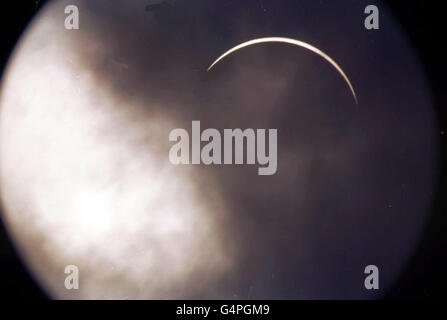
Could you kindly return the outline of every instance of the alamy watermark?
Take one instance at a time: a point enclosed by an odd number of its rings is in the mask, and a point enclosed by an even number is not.
[[[200,125],[200,121],[192,121],[192,125],[191,138],[187,130],[179,128],[172,130],[169,136],[169,141],[177,141],[170,149],[169,156],[170,162],[175,165],[185,164],[226,165],[233,164],[233,148],[234,150],[234,164],[247,164],[252,165],[259,164],[258,175],[272,175],[276,173],[277,169],[277,129],[268,129],[268,137],[266,135],[266,129],[223,129],[223,139],[221,134],[217,129],[209,128],[201,132]],[[266,141],[268,139],[268,152],[266,149]],[[201,147],[201,142],[207,142],[207,144]],[[223,141],[223,156],[222,153],[222,139]],[[244,153],[244,145],[246,149]]]
[[[65,278],[64,284],[66,289],[69,290],[75,289],[79,289],[79,268],[75,265],[67,265],[65,268],[64,273],[69,275]]]
[[[367,290],[373,290],[371,289],[378,290],[379,288],[379,269],[377,266],[373,265],[369,265],[365,267],[364,273],[367,274],[367,275],[364,281],[364,285]]]
[[[77,6],[75,5],[67,5],[64,10],[65,14],[67,15],[64,22],[65,29],[70,30],[78,30],[79,28],[79,10]]]

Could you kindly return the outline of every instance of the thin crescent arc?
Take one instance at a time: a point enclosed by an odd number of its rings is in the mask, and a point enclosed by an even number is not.
[[[357,96],[352,84],[347,76],[340,66],[334,61],[331,57],[321,50],[307,43],[302,41],[289,38],[279,37],[265,37],[247,41],[236,46],[227,51],[218,58],[208,67],[207,71],[209,71],[219,62],[229,55],[236,51],[245,47],[263,43],[272,42],[277,42],[286,43],[302,47],[311,51],[317,54],[322,57],[328,62],[341,74],[345,81],[348,85],[357,105],[358,103]]]

